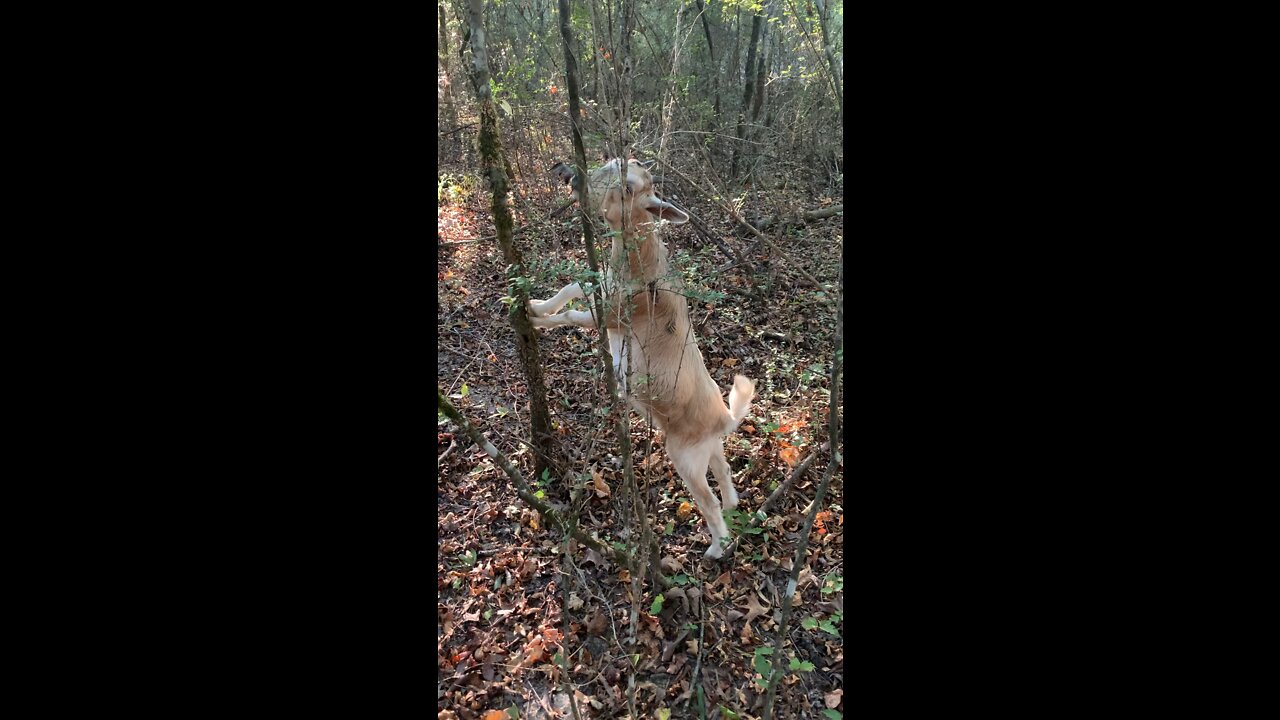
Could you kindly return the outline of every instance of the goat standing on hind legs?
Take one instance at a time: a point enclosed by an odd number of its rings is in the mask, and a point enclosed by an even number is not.
[[[659,219],[681,225],[690,219],[684,212],[662,200],[654,191],[652,175],[638,162],[630,161],[626,169],[626,188],[621,188],[619,160],[614,159],[590,174],[589,194],[614,232],[611,256],[604,287],[606,291],[605,320],[616,377],[632,405],[665,434],[668,457],[690,491],[708,525],[712,541],[705,557],[718,558],[723,554],[722,541],[729,534],[720,506],[707,481],[708,467],[719,484],[725,510],[733,510],[739,502],[724,454],[724,438],[735,430],[747,413],[754,396],[754,381],[736,375],[726,408],[721,391],[707,370],[690,323],[688,304],[678,275],[669,272],[666,247],[654,231]],[[589,329],[596,326],[591,311],[560,311],[570,300],[586,297],[580,285],[574,282],[549,299],[529,302],[530,319],[536,329],[572,325]],[[626,388],[628,360],[641,376],[633,388]],[[636,238],[638,246],[628,247],[625,238]],[[625,203],[627,228],[622,228]]]

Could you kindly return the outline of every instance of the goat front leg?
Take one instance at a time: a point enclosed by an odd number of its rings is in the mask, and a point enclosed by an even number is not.
[[[546,300],[529,300],[529,314],[533,317],[537,317],[551,315],[557,313],[569,302],[574,299],[580,299],[586,297],[580,283],[575,283],[566,286],[554,296]]]
[[[592,313],[585,311],[567,311],[562,313],[544,316],[531,315],[529,319],[533,327],[544,329],[571,325],[583,328],[595,328],[596,324]]]

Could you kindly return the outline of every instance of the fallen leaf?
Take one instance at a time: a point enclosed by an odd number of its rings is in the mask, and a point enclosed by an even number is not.
[[[788,422],[779,427],[776,432],[780,434],[787,434],[793,431],[808,426],[807,422],[803,420],[797,420]]]
[[[603,478],[601,471],[594,468],[592,472],[593,486],[599,497],[607,497],[611,495],[611,490]]]
[[[541,660],[544,656],[544,640],[540,637],[536,637],[525,647],[524,656],[517,667],[531,666]]]
[[[781,449],[779,455],[782,460],[789,466],[794,467],[794,466],[798,460],[799,452],[795,447],[788,446]]]
[[[542,636],[545,641],[549,643],[559,643],[563,636],[562,634],[558,629],[547,627],[542,632]]]
[[[683,569],[681,564],[678,560],[671,556],[664,556],[660,562],[661,568],[666,571],[673,573],[680,573]]]
[[[738,359],[734,358],[726,358],[722,363],[723,366],[728,367],[734,367],[738,363]]]
[[[822,695],[827,708],[835,709],[840,704],[843,691],[842,689],[836,689],[835,691]]]
[[[568,603],[568,608],[571,610],[576,610],[582,607],[584,604],[583,600],[575,593],[571,593]]]
[[[618,575],[618,581],[624,583],[630,581],[630,575],[629,570],[625,569],[621,569]]]
[[[599,635],[603,633],[607,626],[606,618],[602,610],[597,610],[594,616],[586,623],[586,628],[589,633],[595,635]]]
[[[677,509],[676,516],[678,521],[684,521],[690,516],[693,506],[687,502],[682,502]]]
[[[490,710],[483,716],[482,720],[510,720],[510,716],[503,710]]]
[[[768,608],[760,604],[757,593],[753,591],[748,594],[747,601],[748,610],[745,621],[749,624],[752,619],[766,614]]]

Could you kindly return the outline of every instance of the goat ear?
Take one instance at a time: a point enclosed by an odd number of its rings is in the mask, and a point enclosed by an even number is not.
[[[646,209],[653,214],[675,225],[679,225],[688,222],[689,216],[683,211],[657,197],[656,195],[651,195],[648,200],[646,205]]]

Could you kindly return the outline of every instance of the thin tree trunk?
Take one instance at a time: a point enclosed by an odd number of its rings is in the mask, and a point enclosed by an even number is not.
[[[679,85],[679,74],[681,57],[682,37],[682,25],[689,6],[682,3],[677,13],[673,44],[671,80],[668,97],[663,109],[662,133],[659,142],[658,158],[660,163],[665,164],[667,160],[666,150],[667,142],[671,130],[672,116]]]
[[[766,20],[762,29],[758,62],[755,74],[755,81],[754,100],[752,104],[751,118],[753,125],[758,118],[760,110],[763,104],[766,72],[768,65],[768,56],[770,23]],[[772,7],[768,16],[772,18]],[[749,139],[751,134],[747,133]]]
[[[443,72],[444,98],[445,115],[449,121],[449,129],[456,128],[458,124],[457,115],[452,93],[452,79],[449,64],[449,35],[444,5],[440,3],[438,7],[439,25],[439,62]]]
[[[763,19],[761,15],[752,15],[752,31],[744,73],[745,77],[743,99],[738,116],[737,131],[736,136],[740,141],[744,139],[745,125],[755,85],[754,73],[757,49]],[[739,142],[733,147],[730,176],[736,178],[743,149],[746,143]]]
[[[827,15],[827,6],[825,0],[815,0],[818,10],[818,17],[823,39],[823,48],[830,67],[833,85],[839,103],[841,124],[843,121],[843,106],[842,77],[834,56],[829,34]]]
[[[707,12],[704,6],[703,0],[695,0],[701,19],[708,48],[709,60],[710,67],[717,68],[714,50]],[[720,72],[713,72],[714,113],[717,118],[720,114]]]
[[[507,178],[503,168],[506,164],[499,131],[497,114],[490,91],[486,35],[483,23],[483,0],[469,0],[470,35],[475,83],[480,110],[480,126],[479,149],[482,172],[488,178],[492,195],[492,210],[499,244],[507,265],[514,299],[508,315],[516,335],[517,347],[528,388],[533,446],[537,449],[535,456],[535,473],[540,476],[547,470],[560,477],[560,454],[550,428],[550,419],[536,335],[526,313],[528,295],[523,283],[517,280],[524,275],[523,259],[513,240],[513,219],[507,204]]]

